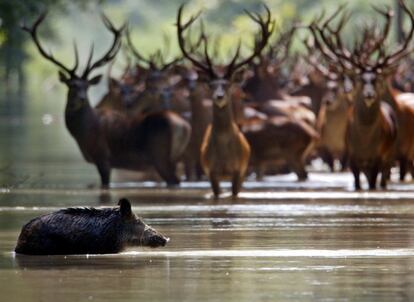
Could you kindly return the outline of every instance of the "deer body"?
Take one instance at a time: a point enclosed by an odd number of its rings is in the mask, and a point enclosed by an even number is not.
[[[104,188],[109,186],[111,168],[119,168],[135,170],[140,169],[146,164],[153,165],[162,178],[170,185],[177,185],[180,181],[175,174],[175,163],[183,153],[188,142],[190,134],[190,126],[179,116],[170,112],[160,112],[155,114],[141,115],[128,115],[115,110],[110,110],[102,108],[91,108],[87,94],[89,87],[98,83],[101,78],[100,74],[90,79],[90,75],[93,70],[104,65],[112,60],[118,52],[121,45],[120,39],[123,28],[115,29],[107,18],[103,17],[104,23],[114,36],[113,43],[107,52],[99,59],[92,63],[93,53],[92,47],[86,66],[82,75],[77,75],[78,61],[78,51],[75,43],[75,65],[72,69],[68,68],[43,49],[37,37],[37,28],[44,19],[46,15],[41,15],[31,28],[25,26],[24,29],[30,33],[41,55],[59,67],[59,80],[68,86],[67,102],[65,112],[65,120],[67,128],[76,141],[85,160],[96,165],[101,178],[101,183]]]
[[[231,177],[232,181],[232,193],[233,197],[237,196],[240,190],[247,169],[250,152],[250,148],[245,138],[238,127],[233,116],[233,106],[231,98],[231,86],[235,77],[235,71],[253,61],[260,53],[266,45],[272,30],[272,23],[270,10],[266,7],[266,17],[247,12],[250,18],[260,26],[260,37],[256,42],[255,48],[252,54],[245,59],[239,60],[241,43],[239,45],[233,58],[227,66],[214,66],[208,52],[208,37],[202,32],[200,40],[204,42],[204,60],[194,54],[194,49],[191,50],[186,47],[186,43],[183,33],[196,20],[198,16],[192,17],[186,23],[182,23],[182,18],[183,4],[179,9],[177,16],[177,25],[178,43],[183,54],[205,77],[210,87],[211,97],[213,104],[213,119],[211,124],[207,129],[201,148],[201,164],[210,181],[216,199],[220,192],[219,181],[224,178]]]
[[[323,56],[335,66],[339,66],[340,73],[348,75],[353,82],[353,104],[348,123],[346,138],[348,155],[355,182],[355,189],[360,189],[360,182],[359,175],[362,171],[368,179],[369,189],[376,189],[376,181],[378,173],[382,174],[381,187],[386,189],[386,183],[389,176],[391,165],[395,159],[397,144],[397,127],[402,122],[397,120],[398,108],[396,113],[390,105],[394,105],[394,100],[389,98],[390,92],[387,88],[387,79],[393,76],[401,60],[409,55],[414,50],[410,44],[414,36],[414,15],[403,0],[399,0],[398,3],[402,11],[410,18],[410,29],[400,45],[394,50],[385,49],[387,39],[390,32],[394,14],[391,9],[384,10],[376,9],[385,19],[383,30],[368,26],[363,29],[361,38],[355,42],[352,50],[348,49],[341,36],[341,31],[349,18],[346,13],[342,13],[338,23],[334,26],[332,21],[340,14],[343,7],[339,9],[323,23],[322,27],[318,24],[321,20],[314,21],[310,27],[316,45]]]
[[[180,158],[188,141],[190,133],[190,126],[173,112],[163,112],[137,117],[129,117],[117,112],[92,108],[88,104],[78,110],[66,109],[65,117],[68,130],[77,142],[82,154],[86,161],[95,164],[101,177],[101,182],[104,187],[109,184],[111,167],[132,170],[141,170],[149,166],[153,166],[168,185],[175,185],[179,183],[175,170],[175,164]]]
[[[251,163],[257,170],[257,175],[260,180],[267,163],[286,164],[295,172],[299,180],[307,180],[307,173],[305,168],[306,160],[313,149],[319,137],[316,131],[310,126],[307,123],[287,117],[280,116],[270,118],[265,121],[257,121],[250,124],[246,124],[243,128],[243,132],[252,149]]]
[[[203,174],[203,169],[201,165],[201,148],[206,131],[212,120],[212,101],[206,98],[206,89],[204,88],[205,84],[195,83],[195,87],[190,90],[190,97],[189,95],[191,110],[191,137],[187,149],[185,161],[187,179],[191,179],[195,175],[196,180],[200,180]]]
[[[221,107],[216,103],[214,103],[213,110],[213,120],[211,125],[207,128],[201,148],[201,163],[205,173],[209,176],[215,197],[220,194],[219,181],[228,178],[232,179],[232,192],[234,196],[237,196],[247,169],[250,155],[250,146],[238,127],[233,118],[233,111],[230,100],[222,100],[225,105]]]
[[[354,100],[355,104],[352,108],[348,123],[346,135],[347,149],[347,153],[349,157],[351,170],[354,175],[355,185],[355,189],[361,189],[359,175],[362,171],[367,177],[370,189],[376,189],[377,174],[381,172],[381,187],[386,189],[386,183],[392,165],[395,158],[395,146],[397,135],[397,130],[396,117],[392,108],[386,103],[381,101],[380,96],[371,96],[367,99],[366,89],[362,87],[361,83],[358,83],[356,89],[357,92]]]
[[[398,152],[397,156],[400,162],[400,180],[403,181],[407,171],[407,164],[413,163],[414,159],[414,94],[410,93],[400,93],[393,88],[390,80],[388,79],[384,98],[389,102],[396,112],[398,124],[397,148]]]
[[[348,122],[348,118],[350,107],[350,92],[352,88],[348,79],[343,79],[340,82],[336,77],[335,79],[329,78],[326,84],[326,92],[322,99],[321,105],[318,118],[317,127],[321,137],[318,145],[318,149],[322,159],[326,162],[332,171],[334,171],[334,159],[340,159],[342,166],[342,170],[345,170],[347,163],[345,136]]]

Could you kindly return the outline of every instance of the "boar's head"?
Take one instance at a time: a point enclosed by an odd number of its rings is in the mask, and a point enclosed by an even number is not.
[[[154,247],[165,246],[169,240],[169,239],[146,224],[132,212],[131,207],[130,201],[124,198],[120,200],[118,204],[120,207],[119,209],[122,221],[122,226],[123,240],[127,245],[132,246],[145,246]]]

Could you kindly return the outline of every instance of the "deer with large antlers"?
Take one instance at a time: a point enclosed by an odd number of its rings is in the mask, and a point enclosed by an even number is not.
[[[410,18],[411,24],[411,29],[401,46],[388,55],[384,47],[385,41],[389,33],[393,14],[391,10],[385,11],[376,9],[386,20],[383,30],[374,32],[365,30],[359,42],[356,42],[353,50],[348,49],[342,39],[340,33],[348,19],[347,15],[343,14],[337,26],[333,29],[332,21],[340,14],[342,7],[338,10],[320,26],[318,21],[313,23],[310,27],[318,47],[325,58],[335,64],[339,64],[344,71],[349,74],[354,84],[352,113],[349,118],[346,137],[350,166],[354,176],[356,190],[361,188],[359,175],[362,171],[367,177],[370,189],[376,189],[377,174],[381,172],[381,187],[385,188],[391,165],[396,158],[397,118],[394,111],[387,102],[394,103],[390,96],[391,92],[387,87],[390,76],[394,74],[400,60],[413,51],[409,46],[414,34],[414,20],[413,15],[402,0],[399,1],[401,7]],[[405,139],[400,137],[400,141]]]
[[[219,197],[220,191],[219,181],[227,177],[231,178],[232,184],[232,193],[233,197],[237,196],[240,190],[248,165],[250,154],[250,146],[234,120],[229,90],[237,70],[249,63],[256,57],[257,57],[266,45],[272,32],[272,21],[270,12],[266,6],[267,14],[265,18],[258,14],[247,13],[253,21],[259,25],[261,30],[260,41],[257,42],[253,53],[243,59],[239,60],[241,44],[239,44],[234,56],[228,65],[223,68],[217,68],[213,63],[208,51],[208,40],[206,35],[204,39],[204,57],[201,59],[187,48],[186,41],[183,34],[194,22],[199,15],[191,17],[185,24],[182,21],[183,4],[178,10],[177,21],[177,26],[178,40],[180,48],[186,58],[193,63],[196,68],[206,76],[210,86],[213,103],[213,119],[205,134],[203,143],[201,147],[201,161],[204,171],[210,180],[215,198]]]
[[[152,165],[169,186],[178,184],[179,180],[175,173],[175,163],[184,151],[189,138],[190,130],[189,125],[176,114],[169,112],[163,112],[155,114],[128,117],[113,110],[107,110],[90,107],[87,92],[89,87],[98,83],[101,79],[101,75],[90,78],[91,73],[96,69],[103,66],[114,59],[121,45],[121,38],[123,27],[116,29],[104,15],[103,20],[105,25],[113,35],[113,41],[108,50],[98,59],[93,61],[93,45],[84,70],[80,75],[76,74],[79,64],[77,47],[75,42],[75,64],[73,68],[69,68],[54,58],[53,54],[47,52],[40,43],[37,30],[39,26],[45,18],[46,14],[42,14],[34,23],[32,27],[22,26],[30,34],[40,54],[59,68],[59,80],[67,85],[68,91],[65,113],[65,120],[67,128],[76,141],[85,160],[96,165],[101,179],[101,186],[106,189],[109,185],[111,168],[118,168],[134,170],[139,170],[144,166]]]
[[[338,159],[341,163],[341,168],[343,172],[347,167],[347,158],[346,153],[345,138],[348,120],[348,113],[351,103],[353,85],[350,79],[339,66],[331,64],[322,64],[320,54],[315,51],[314,44],[311,40],[306,40],[305,45],[308,51],[308,55],[303,58],[313,69],[310,73],[317,73],[321,79],[320,90],[322,92],[320,106],[316,124],[316,128],[320,134],[320,139],[317,146],[318,153],[325,163],[327,163],[332,173],[335,169],[335,160]]]

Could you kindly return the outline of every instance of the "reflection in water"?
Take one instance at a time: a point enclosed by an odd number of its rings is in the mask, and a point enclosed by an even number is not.
[[[0,210],[0,290],[5,301],[55,301],[57,296],[62,302],[92,300],[135,301],[143,299],[150,301],[339,301],[407,301],[414,299],[414,293],[412,289],[414,261],[413,231],[414,227],[414,206],[411,201],[357,200],[300,200],[284,202],[279,200],[269,201],[242,200],[238,202],[222,201],[218,203],[209,201],[161,202],[148,199],[135,201],[133,209],[155,228],[170,235],[171,241],[167,247],[158,249],[136,248],[114,255],[30,256],[15,255],[12,251],[22,224],[32,217],[55,210],[54,198],[44,200],[43,205],[36,202],[36,196],[31,196],[28,207],[20,207],[6,201]]]

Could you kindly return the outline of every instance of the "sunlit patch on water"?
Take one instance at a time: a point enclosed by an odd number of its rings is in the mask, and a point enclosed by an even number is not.
[[[267,267],[258,267],[256,268],[248,267],[232,268],[232,271],[238,271],[259,272],[276,272],[280,271],[293,272],[316,271],[324,271],[326,272],[335,271],[346,268],[346,266],[339,265],[337,266],[314,266],[292,267],[285,267],[281,266]]]
[[[129,251],[119,254],[122,256],[145,257],[158,257],[181,258],[201,258],[205,257],[214,258],[218,257],[233,258],[253,257],[254,258],[276,258],[280,257],[287,258],[293,257],[316,258],[360,258],[371,257],[383,258],[410,257],[414,257],[414,249],[347,249],[331,250],[309,249],[277,249],[273,250],[197,250],[175,251],[149,250],[151,251]],[[101,255],[88,255],[88,257],[106,257]],[[105,255],[108,257],[118,257],[115,255]]]
[[[179,217],[173,217],[169,220],[179,220],[184,219],[183,215],[188,216],[192,216],[195,222],[204,218],[201,216],[193,216],[197,214],[218,213],[229,215],[256,217],[263,217],[263,215],[270,217],[326,216],[358,214],[362,215],[383,214],[407,214],[411,213],[411,204],[403,203],[362,203],[347,202],[339,203],[300,202],[299,201],[288,203],[266,203],[262,202],[256,203],[233,203],[182,204],[156,204],[134,205],[132,210],[141,215],[157,213],[163,217],[168,214],[183,214]],[[63,207],[41,206],[0,206],[0,212],[52,212],[60,209]],[[85,207],[80,203],[78,206],[74,205],[70,207]],[[106,208],[109,206],[96,206],[96,208]]]
[[[89,259],[100,258],[114,258],[125,259],[133,257],[148,258],[217,258],[267,258],[387,258],[414,257],[414,249],[341,249],[337,250],[321,249],[287,249],[235,250],[196,250],[174,251],[166,251],[151,249],[136,251],[128,251],[117,254],[97,254],[75,255],[36,256],[31,256],[19,255],[13,252],[4,253],[3,255],[7,257],[29,257],[32,259],[38,258],[39,260],[43,257],[68,259],[79,258]]]
[[[265,190],[251,191],[247,190],[240,192],[237,200],[241,201],[268,200],[282,201],[299,200],[394,200],[409,200],[414,199],[414,187],[413,190],[393,191],[376,191],[372,192],[364,191],[359,192],[345,191],[303,191]],[[209,200],[213,198],[212,193],[206,190],[174,189],[160,188],[156,190],[149,188],[137,188],[133,189],[121,189],[111,190],[105,194],[114,194],[117,196],[133,196],[136,198],[161,198],[179,200]],[[51,197],[56,195],[68,197],[72,196],[75,198],[98,196],[106,193],[99,190],[86,190],[32,189],[27,189],[17,188],[15,189],[0,189],[0,196],[12,194],[14,195],[47,196]],[[234,201],[229,192],[223,192],[220,197],[220,201],[230,202]]]
[[[320,199],[327,200],[361,199],[378,200],[389,200],[414,199],[414,192],[410,192],[406,191],[402,192],[388,191],[364,192],[357,192],[331,191],[324,191],[314,192],[310,191],[286,192],[279,192],[241,192],[239,197],[245,199],[256,199],[263,200],[267,199],[276,200],[301,200],[305,199],[316,200]]]

